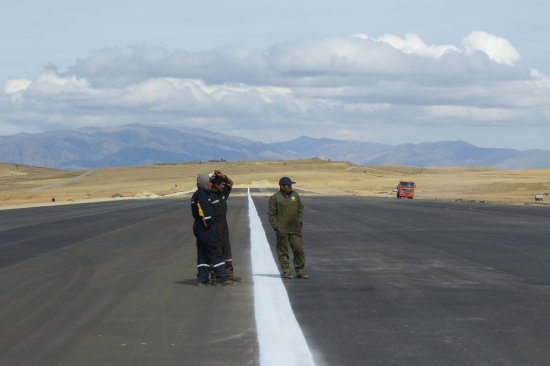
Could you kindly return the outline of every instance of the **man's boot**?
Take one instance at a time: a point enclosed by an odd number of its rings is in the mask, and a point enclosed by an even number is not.
[[[233,274],[229,276],[229,279],[236,282],[242,282],[243,280],[243,278],[235,275]]]
[[[222,286],[235,285],[235,282],[229,279],[226,280],[222,282],[217,282],[216,281],[215,286]]]
[[[226,266],[226,268],[227,274],[229,279],[235,282],[241,282],[244,280],[240,277],[235,275],[233,272],[232,268],[229,270],[228,271]]]

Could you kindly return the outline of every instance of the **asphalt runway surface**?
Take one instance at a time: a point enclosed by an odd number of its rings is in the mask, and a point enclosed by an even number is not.
[[[317,365],[547,365],[550,358],[550,218],[549,208],[356,197],[318,197],[301,195],[305,206],[305,238],[308,280],[284,280],[293,310]],[[255,327],[247,196],[234,196],[230,198],[228,219],[236,271],[245,281],[234,286],[200,288],[195,286],[196,251],[188,198],[96,203],[0,211],[0,365],[259,365],[258,335]],[[254,202],[273,250],[275,239],[265,217],[268,196],[253,194]]]

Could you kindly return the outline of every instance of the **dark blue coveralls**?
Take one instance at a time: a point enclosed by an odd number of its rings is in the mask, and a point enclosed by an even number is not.
[[[228,279],[226,272],[224,258],[219,248],[216,237],[216,225],[213,216],[213,208],[209,192],[200,187],[193,195],[191,199],[191,208],[194,219],[193,232],[196,237],[197,253],[197,265],[198,269],[197,278],[198,282],[205,283],[209,281],[210,268],[212,267],[216,275],[216,281],[220,283],[227,281]]]

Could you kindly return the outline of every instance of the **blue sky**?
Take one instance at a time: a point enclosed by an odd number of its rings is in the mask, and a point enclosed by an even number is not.
[[[4,4],[0,17],[0,135],[92,126],[112,126],[135,123],[204,128],[267,142],[287,140],[303,135],[396,144],[461,139],[479,146],[550,149],[550,100],[549,3],[545,1],[348,1],[206,1],[97,1],[91,2],[23,0]]]

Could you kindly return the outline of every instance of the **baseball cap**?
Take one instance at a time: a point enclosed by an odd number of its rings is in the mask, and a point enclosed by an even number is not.
[[[293,181],[288,177],[281,177],[279,181],[279,185],[291,185],[297,183]]]

